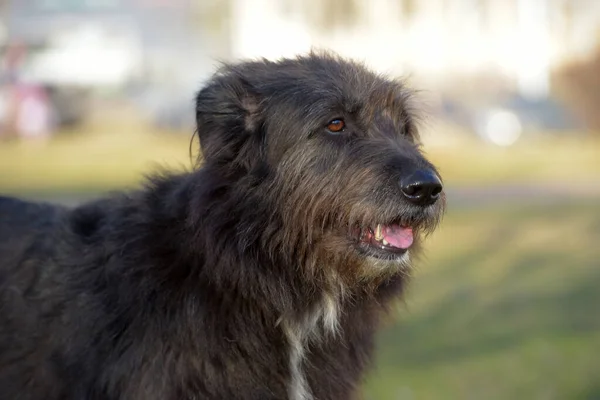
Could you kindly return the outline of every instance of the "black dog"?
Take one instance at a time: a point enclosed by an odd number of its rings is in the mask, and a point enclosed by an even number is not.
[[[409,259],[416,255],[422,236],[437,225],[444,203],[441,183],[433,166],[420,153],[409,91],[400,83],[380,77],[355,63],[320,53],[291,60],[250,62],[223,67],[197,96],[196,113],[204,165],[192,173],[152,178],[143,190],[111,197],[70,209],[0,197],[0,400],[107,399],[174,400],[231,399],[350,399],[357,395],[361,378],[372,354],[374,332],[385,305],[400,294],[409,274]]]

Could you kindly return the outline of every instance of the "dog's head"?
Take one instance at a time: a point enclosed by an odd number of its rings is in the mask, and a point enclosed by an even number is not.
[[[417,249],[422,235],[435,227],[443,212],[444,198],[441,180],[435,168],[420,151],[410,93],[402,83],[376,75],[361,65],[329,55],[312,54],[296,59],[275,62],[259,61],[224,67],[197,96],[197,125],[205,163],[224,166],[223,170],[262,184],[254,185],[260,198],[280,221],[280,233],[267,229],[263,237],[265,244],[273,248],[278,246],[288,253],[298,257],[319,253],[319,263],[332,263],[343,258],[345,262],[337,265],[354,265],[361,269],[353,274],[364,277],[381,271],[398,270]]]

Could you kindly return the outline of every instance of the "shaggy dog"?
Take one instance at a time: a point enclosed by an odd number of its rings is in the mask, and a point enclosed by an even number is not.
[[[248,62],[222,67],[196,96],[196,118],[204,165],[189,173],[153,177],[140,191],[110,196],[72,209],[0,197],[0,400],[108,399],[171,400],[224,399],[270,400],[349,399],[357,397],[359,385],[373,352],[374,333],[387,304],[401,293],[423,236],[438,224],[445,201],[437,171],[420,152],[409,91],[399,82],[376,75],[363,66],[331,55],[315,53],[294,59]]]

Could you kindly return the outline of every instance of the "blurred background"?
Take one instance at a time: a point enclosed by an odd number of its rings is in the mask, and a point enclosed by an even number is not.
[[[421,261],[409,294],[380,337],[376,367],[365,384],[365,399],[600,399],[600,0],[5,0],[0,0],[0,191],[4,193],[74,205],[111,190],[136,187],[145,174],[159,168],[190,169],[199,144],[190,142],[194,128],[193,95],[221,61],[257,57],[276,58],[305,52],[313,48],[327,48],[362,61],[381,72],[403,77],[416,89],[425,115],[422,133],[428,155],[439,166],[446,183],[449,209],[441,229],[430,238],[428,257]]]

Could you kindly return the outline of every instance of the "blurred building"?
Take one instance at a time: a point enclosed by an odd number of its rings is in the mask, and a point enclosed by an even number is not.
[[[27,43],[30,48],[45,49],[38,53],[30,74],[37,78],[62,82],[72,82],[103,85],[120,84],[137,77],[149,75],[178,80],[182,77],[182,68],[193,62],[202,67],[209,56],[206,51],[209,47],[192,24],[188,0],[14,0],[9,2],[5,16],[7,38]],[[174,71],[172,65],[182,66]]]
[[[160,125],[179,126],[190,118],[188,111],[195,91],[221,60],[254,57],[276,58],[305,52],[313,48],[329,48],[343,55],[363,60],[377,70],[398,75],[408,75],[418,86],[466,99],[474,92],[472,103],[479,103],[481,96],[495,96],[500,92],[511,92],[528,99],[546,99],[551,90],[550,75],[553,70],[569,60],[586,57],[598,46],[600,37],[600,0],[222,0],[0,0],[0,44],[25,43],[29,58],[20,70],[20,79],[57,87],[77,87],[116,91],[132,98]]]
[[[18,71],[18,81],[42,85],[52,91],[61,93],[78,91],[76,96],[71,95],[67,104],[56,106],[67,112],[82,114],[82,94],[91,92],[115,93],[135,100],[147,114],[158,120],[165,119],[181,120],[182,116],[169,114],[185,109],[188,114],[194,91],[214,68],[215,58],[229,55],[215,38],[206,38],[193,17],[189,0],[12,0],[5,3],[2,9],[3,24],[0,37],[4,49],[9,49],[17,43],[26,49],[26,57]]]

